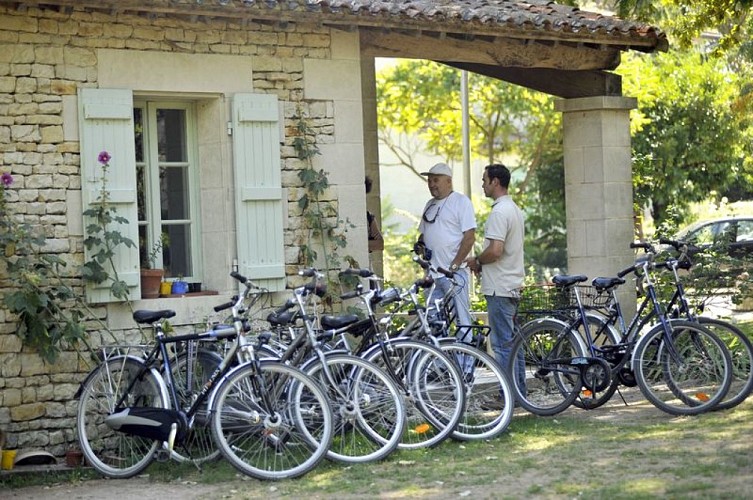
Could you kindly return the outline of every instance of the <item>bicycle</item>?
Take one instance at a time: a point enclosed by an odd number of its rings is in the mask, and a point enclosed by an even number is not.
[[[295,366],[321,384],[326,391],[335,417],[334,439],[327,458],[349,463],[361,463],[383,459],[396,449],[402,438],[407,424],[405,406],[399,387],[385,372],[369,361],[341,351],[325,350],[324,346],[332,337],[333,333],[320,331],[315,324],[315,315],[307,313],[306,300],[310,295],[320,296],[325,293],[325,287],[317,282],[325,276],[314,269],[306,269],[298,273],[303,276],[312,277],[311,282],[294,290],[293,295],[282,307],[269,314],[267,320],[274,327],[288,328],[298,320],[302,320],[303,328],[301,334],[289,335],[290,343],[280,355],[276,350],[262,352],[271,356],[278,356],[281,362]]]
[[[489,328],[482,325],[455,325],[457,315],[453,314],[454,308],[453,294],[462,286],[456,279],[454,272],[439,267],[438,271],[449,279],[450,287],[444,297],[433,304],[422,305],[418,292],[423,289],[426,297],[432,297],[435,283],[429,274],[415,281],[404,295],[410,308],[408,314],[414,317],[400,332],[399,336],[427,342],[438,347],[456,361],[464,376],[466,399],[466,410],[452,437],[461,440],[491,439],[505,431],[511,422],[514,406],[513,394],[507,374],[494,358],[481,349]],[[426,272],[432,270],[429,262],[419,258],[413,258]],[[455,327],[455,335],[450,335],[450,327]]]
[[[151,324],[155,333],[154,344],[142,346],[107,346],[102,349],[102,362],[87,377],[78,390],[77,426],[79,442],[87,462],[102,475],[113,478],[128,478],[140,473],[155,459],[167,460],[176,446],[180,447],[202,412],[208,415],[212,437],[221,454],[237,469],[255,478],[273,480],[297,477],[309,472],[325,457],[333,438],[333,417],[326,395],[316,382],[298,370],[275,361],[257,359],[254,346],[245,339],[251,325],[243,318],[244,302],[255,285],[237,273],[230,274],[246,287],[234,300],[215,309],[231,308],[233,325],[217,325],[206,332],[166,337],[162,322],[176,314],[171,310],[141,310],[133,312],[134,321],[141,324]],[[168,346],[182,342],[201,341],[210,339],[233,340],[224,358],[199,390],[193,394],[186,408],[178,396]],[[261,335],[257,347],[266,340]]]
[[[729,409],[743,402],[753,391],[753,343],[744,332],[734,325],[720,319],[706,317],[695,313],[686,295],[685,289],[679,275],[678,269],[691,269],[692,263],[687,253],[688,245],[684,242],[662,238],[659,242],[673,247],[678,254],[668,267],[673,273],[674,291],[666,307],[667,314],[673,318],[683,317],[689,321],[696,321],[716,334],[724,343],[730,352],[733,378],[729,389],[722,401],[715,406],[714,410]],[[699,308],[702,313],[704,307],[702,303]]]
[[[393,313],[379,320],[374,310],[375,306],[386,307],[401,300],[401,291],[394,287],[383,291],[377,287],[367,290],[359,283],[354,291],[340,295],[343,300],[360,298],[366,312],[366,318],[362,319],[358,315],[331,316],[325,315],[320,318],[321,327],[339,338],[335,348],[344,349],[350,353],[375,363],[396,382],[406,403],[408,425],[398,449],[413,449],[435,446],[451,435],[463,417],[466,401],[462,374],[455,362],[436,346],[404,338],[389,338],[385,329],[391,320]],[[349,269],[342,273],[372,280],[378,280],[369,269]]]
[[[595,288],[611,294],[612,302],[608,310],[609,318],[604,324],[621,322],[622,332],[591,336],[591,326],[598,320],[588,316],[576,285],[587,280],[586,276],[556,276],[553,281],[560,294],[572,294],[575,301],[573,320],[551,319],[542,322],[556,321],[554,329],[559,334],[567,334],[580,339],[581,334],[585,335],[586,355],[572,359],[581,366],[580,381],[587,391],[581,392],[581,387],[574,383],[566,390],[560,385],[564,400],[570,404],[580,397],[582,408],[594,408],[605,403],[616,390],[616,384],[621,380],[630,384],[634,378],[643,395],[658,408],[673,415],[694,415],[713,408],[725,395],[730,383],[731,363],[727,349],[713,333],[697,323],[667,318],[662,312],[649,271],[655,267],[652,254],[647,254],[630,267],[619,272],[616,278],[598,278],[592,281]],[[635,272],[645,283],[646,293],[634,317],[626,328],[615,292],[616,287],[624,283],[623,276]],[[540,359],[530,359],[524,336],[516,341],[513,350],[526,349],[526,361],[539,369],[548,369],[549,354]],[[645,310],[652,310],[659,322],[646,333],[639,336],[641,320]],[[645,248],[640,244],[631,244],[631,248]],[[555,408],[560,411],[565,408],[564,403]],[[516,385],[519,397],[525,397]]]

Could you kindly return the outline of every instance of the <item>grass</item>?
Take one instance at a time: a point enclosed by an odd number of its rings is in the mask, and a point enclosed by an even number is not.
[[[636,402],[626,407],[616,394],[607,406],[588,412],[574,408],[554,417],[544,418],[517,413],[507,432],[497,439],[483,442],[447,441],[432,449],[395,452],[382,462],[349,466],[325,461],[315,470],[300,479],[273,483],[254,480],[243,476],[223,460],[206,465],[200,473],[195,467],[172,462],[152,464],[146,471],[149,482],[168,484],[177,489],[186,482],[212,486],[207,498],[229,498],[304,497],[310,500],[322,498],[454,498],[465,496],[476,499],[533,497],[601,499],[682,498],[749,498],[753,475],[753,398],[730,410],[709,413],[693,417],[673,417],[653,408],[633,389],[623,389],[626,397],[633,396]],[[0,477],[0,490],[60,484],[87,486],[87,482],[99,477],[87,468],[44,474],[11,474]],[[740,327],[753,338],[753,323],[742,323]],[[122,485],[128,489],[128,479]]]
[[[242,477],[223,460],[207,465],[201,473],[192,467],[171,463],[155,463],[147,470],[150,481],[165,483],[193,482],[217,486],[212,498],[252,498],[286,496],[317,498],[342,498],[373,497],[390,498],[413,497],[419,498],[456,497],[465,493],[472,498],[518,498],[522,496],[604,499],[670,497],[675,498],[748,497],[753,473],[749,464],[753,461],[753,399],[735,409],[692,417],[671,417],[644,403],[627,407],[614,401],[607,407],[589,412],[573,409],[550,419],[518,414],[505,435],[488,442],[445,442],[434,449],[396,452],[380,463],[348,466],[327,461],[300,480],[266,483]],[[84,482],[95,476],[85,469],[52,476],[37,475],[3,479],[3,487],[13,488],[59,482]]]

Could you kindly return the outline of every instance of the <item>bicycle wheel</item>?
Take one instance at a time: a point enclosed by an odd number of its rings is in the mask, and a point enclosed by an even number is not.
[[[312,470],[325,456],[331,444],[333,435],[333,419],[326,395],[319,385],[299,370],[272,360],[265,360],[258,363],[249,363],[234,370],[219,384],[210,401],[211,424],[213,437],[223,456],[236,468],[247,475],[264,480],[277,480],[298,477]]]
[[[551,416],[565,410],[578,398],[582,384],[579,367],[572,365],[573,358],[582,357],[585,351],[582,340],[576,332],[570,329],[566,323],[552,319],[530,321],[515,337],[510,355],[511,363],[507,373],[513,386],[516,398],[521,407],[532,413],[542,416]],[[525,387],[521,387],[521,382],[515,374],[525,371]]]
[[[405,398],[407,417],[407,425],[398,448],[403,449],[412,449],[435,446],[450,436],[462,418],[465,407],[465,394],[462,376],[456,364],[438,348],[425,343],[406,339],[391,339],[385,342],[386,356],[379,345],[372,346],[363,356],[394,377]]]
[[[620,345],[621,337],[614,327],[605,320],[604,316],[586,313],[590,329],[591,346],[595,355],[605,360],[612,370],[609,374],[603,373],[597,369],[591,373],[599,380],[593,380],[586,384],[592,388],[582,387],[578,398],[573,402],[574,406],[583,409],[596,409],[609,401],[617,390],[619,383],[619,378],[614,375],[616,366],[623,362],[627,346]],[[579,322],[577,330],[586,345],[588,341],[582,322]],[[594,388],[606,385],[601,391]]]
[[[659,409],[673,415],[695,415],[709,410],[722,400],[728,390],[732,376],[729,352],[719,338],[699,324],[686,321],[674,320],[670,322],[671,336],[668,338],[661,324],[653,328],[639,340],[634,353],[633,368],[639,387],[646,398]]]
[[[729,350],[732,363],[732,379],[730,387],[722,401],[715,406],[713,410],[729,409],[742,403],[753,391],[753,343],[741,330],[732,324],[722,320],[704,317],[696,317],[702,326],[710,330],[721,339]]]
[[[325,355],[326,371],[320,359],[312,360],[300,368],[326,389],[333,412],[334,422],[334,436],[327,458],[348,463],[361,463],[383,459],[391,453],[399,444],[406,427],[405,405],[399,389],[393,380],[374,364],[360,358],[347,354],[329,354]],[[328,371],[331,379],[327,375]]]
[[[185,351],[180,353],[171,363],[171,369],[177,397],[184,411],[188,410],[193,402],[195,397],[220,364],[223,358],[215,352],[203,349],[197,349],[191,356]],[[216,459],[220,454],[212,439],[210,427],[210,419],[207,409],[207,401],[204,401],[194,415],[194,419],[182,443],[176,445],[171,457],[180,462],[189,462],[198,464]]]
[[[457,361],[463,372],[466,397],[466,407],[462,418],[452,435],[453,438],[460,440],[484,440],[494,438],[506,430],[512,419],[514,407],[514,395],[507,375],[492,357],[472,346],[458,342],[453,338],[440,340],[440,349]]]
[[[76,422],[79,443],[87,463],[102,475],[112,478],[128,478],[139,474],[152,462],[155,453],[162,443],[156,440],[131,435],[111,429],[105,422],[105,418],[118,410],[128,407],[146,407],[165,408],[169,407],[164,384],[155,370],[146,369],[142,361],[132,357],[118,356],[106,360],[91,372],[80,388]],[[115,407],[122,398],[123,402],[120,406]]]

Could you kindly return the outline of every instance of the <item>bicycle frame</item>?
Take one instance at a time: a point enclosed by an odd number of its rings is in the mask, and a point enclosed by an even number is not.
[[[166,386],[169,401],[173,409],[178,412],[183,426],[188,430],[193,427],[195,417],[200,407],[213,393],[213,389],[219,386],[219,381],[232,373],[233,369],[238,369],[246,363],[258,363],[253,346],[247,342],[244,334],[251,329],[242,316],[245,311],[244,303],[252,289],[259,289],[236,273],[231,274],[246,285],[246,290],[237,297],[235,301],[215,308],[216,312],[231,307],[233,321],[233,325],[219,325],[206,332],[167,337],[162,326],[162,320],[174,316],[174,312],[169,310],[159,311],[136,311],[133,318],[140,323],[151,323],[156,333],[156,344],[141,361],[142,366],[141,371],[135,376],[114,407],[123,410],[125,394],[129,393],[144,373],[153,369],[162,370],[162,376],[158,379]],[[168,346],[172,344],[210,340],[232,339],[236,339],[222,360],[196,395],[190,406],[186,409],[182,408],[176,390],[176,385],[172,370]],[[267,397],[263,380],[256,380],[262,397]],[[168,444],[168,452],[172,452],[172,438]],[[259,343],[264,342],[261,337]],[[236,363],[240,360],[241,364]]]

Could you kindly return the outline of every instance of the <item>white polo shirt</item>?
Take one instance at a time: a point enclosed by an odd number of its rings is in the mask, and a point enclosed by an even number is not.
[[[493,295],[507,297],[517,297],[516,290],[522,286],[524,277],[524,216],[522,212],[509,195],[504,195],[495,200],[485,226],[484,241],[484,248],[488,247],[491,240],[498,240],[504,242],[503,255],[495,262],[482,264],[481,292],[485,295]]]
[[[423,214],[434,223],[428,223],[423,217],[419,225],[419,231],[423,236],[423,240],[427,248],[432,251],[431,263],[435,268],[440,267],[448,269],[456,255],[462,241],[464,231],[477,228],[473,207],[470,199],[461,193],[452,191],[448,196],[441,200],[431,199],[426,203]]]

